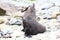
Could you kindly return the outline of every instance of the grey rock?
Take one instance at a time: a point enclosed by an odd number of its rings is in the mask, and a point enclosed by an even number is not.
[[[15,18],[11,18],[6,24],[15,25],[21,25],[21,20],[19,20]]]
[[[58,17],[57,15],[57,20],[60,21],[60,14]]]
[[[10,34],[14,33],[13,32],[13,30],[9,28],[7,28],[3,30],[0,30],[0,37],[7,38],[12,36]]]

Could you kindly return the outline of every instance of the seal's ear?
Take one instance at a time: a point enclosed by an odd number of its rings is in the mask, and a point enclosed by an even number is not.
[[[34,8],[35,6],[34,2],[31,6],[30,4],[30,8]]]

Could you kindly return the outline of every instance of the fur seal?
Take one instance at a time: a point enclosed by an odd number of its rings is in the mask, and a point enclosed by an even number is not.
[[[39,33],[43,33],[47,30],[46,29],[43,25],[39,24],[36,20],[36,15],[35,8],[35,4],[32,5],[31,4],[25,12],[23,18],[23,28],[25,28],[21,31],[24,31],[26,36],[35,35]]]

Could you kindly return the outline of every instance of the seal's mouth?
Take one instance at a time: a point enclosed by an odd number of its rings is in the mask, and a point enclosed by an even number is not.
[[[28,11],[26,10],[30,7],[29,6],[27,7],[22,7],[21,12],[23,12]]]
[[[21,12],[24,12],[28,10],[29,7],[29,9],[36,6],[35,5],[34,2],[32,6],[29,5],[28,7],[23,7],[21,8]]]

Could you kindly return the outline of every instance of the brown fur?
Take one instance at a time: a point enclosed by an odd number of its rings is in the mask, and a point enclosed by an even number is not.
[[[35,35],[39,33],[42,33],[46,31],[46,28],[40,24],[36,21],[36,17],[35,8],[34,9],[35,5],[34,4],[32,5],[30,5],[27,10],[26,10],[24,15],[23,18],[23,25],[24,29],[23,30],[25,33],[25,35]]]

